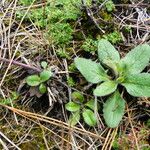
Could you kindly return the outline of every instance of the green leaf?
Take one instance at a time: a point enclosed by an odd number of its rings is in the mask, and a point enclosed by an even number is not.
[[[40,80],[41,82],[45,82],[45,81],[49,80],[49,79],[52,75],[52,73],[50,69],[46,70],[43,70],[40,74]]]
[[[94,95],[97,96],[105,96],[114,92],[117,88],[117,86],[118,84],[113,81],[107,81],[98,86],[96,88],[94,91]]]
[[[72,102],[68,102],[65,106],[65,108],[69,111],[74,112],[80,110],[80,105],[76,103]]]
[[[95,116],[94,112],[89,109],[84,109],[82,113],[83,118],[86,123],[90,126],[95,126],[97,122],[96,116]]]
[[[112,60],[104,60],[103,62],[107,67],[111,68],[116,76],[118,76],[118,64],[120,63]]]
[[[80,111],[78,111],[73,113],[72,113],[69,118],[68,122],[70,126],[74,126],[79,122],[80,118]]]
[[[150,46],[147,44],[143,44],[141,45],[140,45],[135,48],[128,53],[121,61],[121,63],[125,64],[127,73],[128,75],[128,73],[133,74],[142,72],[147,65],[148,65],[150,58]]]
[[[104,39],[101,39],[98,43],[98,56],[100,61],[104,63],[107,61],[114,61],[118,62],[120,60],[120,56],[118,52],[111,43]]]
[[[123,99],[118,91],[116,91],[113,96],[108,99],[104,105],[103,111],[104,115],[104,118],[106,123],[108,127],[113,128],[117,127],[122,119],[123,115],[124,115],[125,103],[124,99]]]
[[[95,83],[99,83],[99,82],[108,80],[109,77],[108,77],[103,68],[100,64],[90,60],[91,59],[79,58],[75,58],[75,64],[78,69],[81,73],[86,79],[88,82]]]
[[[95,110],[95,100],[91,99],[93,100],[89,100],[86,104],[85,102],[85,106],[89,107],[90,109]]]
[[[27,84],[31,86],[38,86],[40,83],[40,77],[37,75],[30,75],[32,76],[28,76],[26,79]]]
[[[82,103],[84,101],[84,97],[83,94],[82,94],[79,92],[73,92],[71,96],[72,96],[72,100],[74,101],[78,101]]]
[[[122,82],[123,87],[124,85],[125,87],[126,88],[128,93],[133,96],[138,97],[150,97],[150,74],[148,73],[140,73],[142,74],[138,74],[128,75],[123,84]]]
[[[39,89],[40,93],[42,94],[46,93],[47,89],[48,88],[44,85],[46,84],[41,83],[43,84],[40,84]]]
[[[41,65],[45,70],[47,66],[47,62],[46,61],[42,61],[41,64]]]

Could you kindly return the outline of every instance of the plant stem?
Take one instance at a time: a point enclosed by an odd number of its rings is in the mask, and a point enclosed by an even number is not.
[[[7,63],[11,63],[15,65],[21,66],[21,67],[33,70],[39,73],[41,72],[41,69],[40,68],[36,68],[36,67],[25,64],[14,60],[10,60],[5,58],[0,57],[0,61],[6,62]]]

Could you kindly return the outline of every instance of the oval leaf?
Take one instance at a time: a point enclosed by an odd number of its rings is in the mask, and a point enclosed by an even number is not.
[[[108,99],[104,105],[103,111],[104,115],[104,118],[106,123],[108,127],[113,128],[117,127],[122,119],[123,115],[124,115],[125,103],[124,99],[122,99],[120,93],[117,91],[116,91],[113,96]]]
[[[88,101],[86,104],[85,102],[85,106],[86,106],[93,110],[95,109],[95,101],[93,100]]]
[[[72,96],[72,100],[74,101],[78,101],[82,103],[84,101],[84,97],[83,94],[82,94],[78,92],[73,92],[71,96]]]
[[[95,110],[99,110],[100,108],[100,106],[98,102],[99,101],[95,102],[96,101],[92,99],[90,100],[86,103],[85,102],[85,106],[86,106],[93,110],[94,111]],[[96,107],[97,107],[97,108],[96,109]]]
[[[95,83],[99,83],[99,82],[108,80],[108,78],[109,78],[100,64],[90,60],[91,59],[79,58],[75,58],[75,64],[78,69],[81,73],[86,79],[88,82]]]
[[[44,84],[40,84],[39,89],[40,93],[42,94],[46,93],[47,89],[45,85]]]
[[[110,61],[108,60],[113,61],[119,61],[120,60],[120,56],[118,52],[110,42],[104,39],[101,39],[98,43],[98,56],[100,61],[104,63],[107,61],[105,60]]]
[[[43,70],[40,74],[40,78],[41,82],[45,82],[45,81],[49,80],[49,79],[52,75],[52,73],[50,69],[48,70]]]
[[[125,80],[124,82],[126,83],[122,83],[123,87],[124,85],[125,87],[126,88],[128,93],[133,96],[138,97],[150,97],[150,74],[146,73],[142,73],[140,74],[128,75],[128,76]]]
[[[94,112],[89,109],[84,109],[83,113],[82,114],[83,118],[85,122],[86,123],[90,126],[95,126],[97,122],[96,116],[95,116]]]
[[[150,58],[150,46],[147,44],[143,44],[141,45],[140,45],[135,48],[128,53],[121,61],[121,63],[125,64],[126,66],[126,71],[131,74],[138,73],[142,72],[147,65],[148,65]]]
[[[80,105],[76,103],[72,102],[68,102],[65,106],[65,108],[69,111],[74,112],[80,110]]]
[[[26,79],[27,84],[31,86],[38,86],[40,83],[40,77],[37,75],[30,75],[32,76],[28,76]]]
[[[74,126],[79,122],[80,118],[80,111],[79,111],[72,113],[72,115],[70,115],[68,122],[70,126]]]
[[[117,88],[117,86],[118,84],[113,81],[107,81],[98,86],[97,87],[94,91],[94,95],[97,96],[105,96],[114,92]]]
[[[47,66],[47,62],[46,61],[42,61],[41,64],[41,65],[45,70]]]

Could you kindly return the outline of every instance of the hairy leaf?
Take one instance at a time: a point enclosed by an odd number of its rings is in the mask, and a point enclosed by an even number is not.
[[[95,83],[99,83],[99,82],[108,80],[108,77],[103,68],[100,64],[90,60],[91,59],[79,58],[75,58],[75,64],[78,69],[81,73],[86,79],[88,82]]]
[[[65,108],[69,111],[74,112],[80,110],[80,105],[76,103],[72,102],[68,102],[65,106]]]
[[[103,63],[109,68],[111,68],[115,75],[118,76],[118,72],[119,62],[118,62],[111,60],[104,60]]]
[[[121,98],[121,96],[119,92],[117,91],[116,91],[113,96],[108,99],[104,105],[103,111],[104,115],[104,117],[105,121],[108,126],[108,127],[113,128],[117,127],[119,124],[124,114],[125,104],[125,102],[123,98]]]
[[[70,126],[74,126],[79,122],[80,118],[80,111],[75,111],[77,112],[72,113],[69,118],[68,122]]]
[[[98,86],[96,88],[94,91],[94,95],[97,96],[105,96],[114,92],[117,88],[117,86],[118,84],[113,81],[107,81]]]
[[[40,93],[42,94],[46,93],[47,89],[45,85],[46,84],[41,83],[43,84],[40,84],[39,89]]]
[[[148,65],[150,58],[150,46],[147,44],[144,44],[140,45],[136,47],[127,54],[121,61],[121,63],[125,64],[126,70],[124,70],[128,72],[127,73],[133,74],[142,72],[147,65]]]
[[[150,97],[150,74],[148,73],[140,73],[142,74],[138,74],[128,75],[128,76],[122,84],[126,88],[128,93],[133,96],[138,97]]]
[[[52,75],[52,73],[50,69],[48,70],[43,70],[40,74],[40,76],[41,82],[45,82],[45,81],[49,80],[49,79]]]
[[[111,61],[118,61],[120,60],[120,56],[118,52],[111,43],[104,39],[101,39],[98,43],[98,56],[100,61],[104,63],[110,60]]]
[[[32,76],[28,76],[26,80],[27,84],[31,86],[38,86],[40,83],[40,77],[37,75],[30,75]]]
[[[82,115],[85,122],[90,126],[95,126],[97,122],[96,116],[95,116],[94,112],[89,109],[84,109]]]

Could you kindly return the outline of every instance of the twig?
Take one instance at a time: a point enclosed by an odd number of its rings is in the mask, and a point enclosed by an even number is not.
[[[3,147],[5,150],[9,150],[4,142],[0,139],[0,142]]]
[[[36,68],[36,67],[25,64],[14,60],[13,61],[12,59],[12,64],[20,66],[24,68],[30,69],[35,71],[36,72],[40,73],[41,71],[41,69],[40,68]],[[0,61],[7,62],[5,63],[10,63],[11,61],[11,60],[5,58],[1,58],[0,56]]]
[[[18,150],[22,150],[16,145],[9,139],[1,132],[0,131],[0,135],[12,145]]]
[[[105,140],[105,138],[100,135],[98,135],[92,132],[88,131],[85,130],[74,126],[75,127],[71,127],[66,123],[62,121],[55,119],[49,117],[34,113],[23,111],[19,109],[13,108],[6,105],[0,104],[0,106],[4,107],[22,116],[25,116],[35,120],[36,119],[40,121],[46,122],[56,126],[61,127],[68,130],[69,129],[70,131],[74,131],[75,132],[83,135],[87,135],[93,137],[97,139]]]
[[[133,123],[132,125],[131,117],[129,111],[128,104],[127,106],[127,110],[129,122],[130,123],[133,134],[134,137],[137,150],[140,150],[138,143],[138,142],[135,131],[134,130]]]
[[[87,14],[92,21],[99,30],[103,33],[104,33],[106,32],[102,29],[100,27],[96,21],[96,20],[93,15],[92,11],[88,8],[85,1],[83,0],[82,1],[82,3],[85,8]]]

